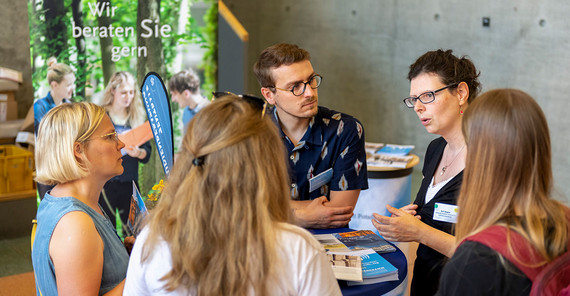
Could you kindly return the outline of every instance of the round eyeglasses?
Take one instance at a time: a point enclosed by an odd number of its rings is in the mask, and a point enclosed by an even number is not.
[[[293,85],[291,89],[287,89],[279,88],[274,86],[269,88],[273,88],[284,91],[289,91],[294,94],[292,95],[299,96],[300,96],[305,92],[307,84],[313,89],[317,89],[320,85],[322,81],[322,76],[317,74],[315,74],[309,78],[307,82],[298,82]]]
[[[442,88],[432,91],[425,92],[416,97],[408,97],[403,100],[403,101],[406,105],[409,108],[413,108],[418,100],[423,104],[427,104],[433,102],[435,99],[435,94],[446,89],[455,87],[459,85],[459,83],[455,83],[446,86]]]

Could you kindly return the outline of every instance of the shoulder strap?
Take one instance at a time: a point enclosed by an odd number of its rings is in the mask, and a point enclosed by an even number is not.
[[[570,251],[566,252],[548,264],[548,267],[544,268],[543,272],[540,273],[533,284],[530,296],[539,295],[570,295]]]
[[[499,253],[517,267],[533,282],[537,276],[545,266],[544,264],[536,266],[545,260],[525,238],[515,231],[513,230],[508,231],[511,246],[516,246],[515,255],[510,251],[507,242],[507,229],[503,226],[494,225],[482,231],[464,239],[462,243],[466,241],[466,240],[473,241],[486,245]]]
[[[517,246],[516,253],[514,256],[509,250],[507,244],[507,227],[495,225],[464,239],[461,243],[467,240],[481,243],[495,250],[520,269],[533,283],[530,296],[543,295],[559,295],[570,296],[570,238],[568,242],[568,248],[566,252],[547,264],[538,265],[545,260],[527,240],[514,230],[508,231],[512,246]],[[570,208],[564,207],[567,219],[569,221],[568,226],[570,233]]]
[[[37,220],[35,217],[32,221],[31,241],[31,250],[33,253],[33,245],[35,238],[37,227]],[[41,290],[40,290],[38,282],[36,277],[36,273],[34,271],[34,279],[36,283],[35,286],[36,286],[37,294],[40,296],[42,296]]]
[[[570,296],[570,241],[569,239],[567,251],[549,263],[547,268],[546,268],[538,275],[530,293],[530,296],[551,295]],[[566,216],[568,221],[568,230],[570,234],[570,208],[565,207]]]

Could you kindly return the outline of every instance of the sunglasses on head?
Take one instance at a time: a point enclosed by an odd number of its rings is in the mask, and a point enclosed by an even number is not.
[[[230,92],[224,91],[215,91],[217,92],[212,92],[214,99],[222,98],[222,97],[230,95],[236,96],[241,98],[255,107],[261,111],[261,117],[263,118],[266,112],[267,106],[267,102],[263,99],[255,96],[244,94],[238,95]]]

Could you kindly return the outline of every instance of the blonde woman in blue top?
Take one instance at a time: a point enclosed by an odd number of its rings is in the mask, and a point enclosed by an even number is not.
[[[126,249],[106,216],[98,204],[99,195],[106,181],[123,172],[121,149],[125,145],[117,138],[115,129],[104,108],[85,102],[59,105],[46,114],[40,123],[38,136],[36,141],[37,181],[56,187],[47,192],[38,209],[36,234],[32,254],[32,260],[36,282],[36,289],[44,295],[118,295],[122,294],[129,256]]]

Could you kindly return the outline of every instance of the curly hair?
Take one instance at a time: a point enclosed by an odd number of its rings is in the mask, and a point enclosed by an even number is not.
[[[468,85],[469,91],[469,95],[468,102],[471,103],[474,98],[476,98],[481,88],[478,78],[480,74],[471,60],[467,56],[456,57],[450,49],[446,50],[438,49],[440,50],[431,51],[427,52],[418,58],[410,67],[408,75],[408,80],[411,80],[423,73],[433,73],[438,75],[444,85],[450,85],[455,83],[464,82]]]

